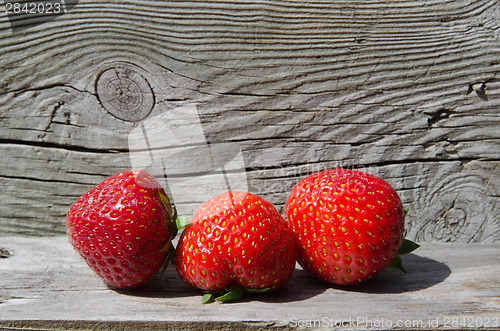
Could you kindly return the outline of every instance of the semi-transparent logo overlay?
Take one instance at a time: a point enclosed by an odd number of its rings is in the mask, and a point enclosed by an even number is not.
[[[23,0],[18,0],[14,1],[4,0],[4,12],[7,16],[13,32],[31,28],[51,20],[64,14],[73,8],[78,2],[78,0],[47,0],[43,1]]]
[[[245,164],[240,146],[236,143],[209,143],[205,136],[196,105],[180,106],[162,114],[145,119],[130,132],[128,139],[130,156],[132,169],[141,169],[145,170],[155,177],[166,190],[168,195],[178,207],[179,213],[189,213],[193,210],[181,210],[190,204],[198,204],[224,192],[231,191],[248,191],[248,185]]]

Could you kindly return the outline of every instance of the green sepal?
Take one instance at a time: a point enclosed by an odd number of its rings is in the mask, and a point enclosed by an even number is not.
[[[394,259],[393,259],[389,265],[389,267],[396,269],[398,269],[404,272],[405,273],[407,273],[406,269],[404,268],[402,260],[400,255],[396,255]]]
[[[244,297],[247,293],[249,294],[264,293],[270,290],[272,288],[257,289],[245,288],[239,285],[235,285],[233,286],[222,290],[212,291],[207,291],[203,294],[202,299],[203,304],[213,303],[214,301],[227,302],[232,302],[237,301]]]
[[[405,255],[410,253],[420,247],[420,245],[412,241],[407,239],[403,239],[400,247],[398,250],[397,254],[400,255]]]
[[[159,195],[164,207],[166,208],[169,219],[168,221],[167,228],[169,231],[171,235],[171,239],[175,238],[178,232],[177,225],[176,227],[177,212],[176,207],[171,205],[170,201],[167,195],[163,194],[162,190],[161,192],[160,190]]]
[[[168,249],[168,253],[167,254],[160,270],[159,273],[160,276],[163,275],[169,265],[170,264],[174,265],[175,264],[175,260],[176,250],[172,243],[170,243],[170,245]]]
[[[170,201],[166,195],[161,191],[159,192],[160,198],[161,200],[168,213],[169,216],[172,220],[172,207],[170,203]]]
[[[236,301],[240,299],[244,296],[245,292],[243,288],[239,286],[234,286],[231,290],[224,294],[215,298],[215,300],[223,302],[227,302]]]
[[[399,249],[398,250],[397,254],[394,259],[393,259],[389,265],[389,267],[403,271],[405,273],[407,273],[406,269],[404,268],[403,263],[401,256],[402,255],[408,254],[420,247],[420,245],[412,241],[407,239],[403,239]]]
[[[204,293],[202,297],[202,304],[214,303],[213,302],[215,301],[214,297],[214,293],[210,292],[206,292],[208,293]]]
[[[404,268],[403,263],[401,256],[401,255],[405,255],[410,253],[420,247],[420,245],[410,240],[403,238],[400,246],[396,255],[389,265],[389,267],[403,271],[405,273],[407,273],[406,269]],[[408,207],[404,209],[404,217],[407,217],[406,216],[410,210],[410,208]],[[405,234],[403,235],[406,235],[406,231]]]
[[[191,224],[190,221],[190,219],[186,216],[179,216],[176,220],[176,225],[179,230],[183,229],[187,227]]]
[[[173,239],[177,236],[178,232],[177,224],[176,221],[178,216],[177,215],[177,210],[175,204],[173,207],[173,213],[169,222],[169,227],[172,234],[172,239]]]
[[[176,249],[173,244],[171,244],[168,255],[167,259],[170,263],[175,264],[176,250]]]
[[[177,210],[175,204],[173,207],[173,211],[172,220],[177,220],[178,216]]]

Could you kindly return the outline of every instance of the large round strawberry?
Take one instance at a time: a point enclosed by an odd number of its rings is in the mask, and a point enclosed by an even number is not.
[[[285,207],[285,214],[290,229],[292,229],[297,246],[297,260],[307,272],[327,282],[342,285],[359,283],[370,278],[388,266],[396,257],[401,246],[404,232],[404,210],[398,194],[387,182],[375,176],[358,171],[342,169],[333,169],[311,175],[299,182],[292,190]],[[419,246],[414,244],[413,249]]]
[[[180,277],[189,285],[216,293],[221,301],[237,299],[244,289],[251,291],[264,291],[279,288],[289,280],[295,267],[295,253],[293,237],[287,226],[285,221],[272,204],[261,198],[252,194],[243,192],[228,192],[208,200],[198,209],[191,220],[190,225],[184,230],[177,246],[176,265]]]
[[[156,180],[150,175],[143,171],[125,171],[108,178],[78,199],[72,206],[67,215],[66,225],[70,241],[92,270],[102,277],[106,283],[114,287],[123,289],[136,287],[145,283],[152,278],[162,265],[169,251],[172,237],[175,236],[176,229],[172,221],[172,209],[164,191]]]

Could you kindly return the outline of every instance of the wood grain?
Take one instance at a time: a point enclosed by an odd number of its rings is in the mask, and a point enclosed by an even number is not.
[[[16,236],[12,237],[0,237],[0,245],[13,255],[9,258],[0,259],[0,328],[77,329],[108,329],[139,328],[159,330],[190,329],[240,329],[244,330],[267,329],[284,330],[308,323],[325,323],[326,329],[393,329],[400,323],[411,323],[403,329],[467,329],[469,323],[489,329],[500,329],[499,301],[500,291],[498,286],[500,270],[499,244],[487,244],[427,243],[412,254],[403,257],[408,273],[387,269],[363,285],[347,288],[332,288],[314,280],[299,268],[285,287],[272,294],[254,295],[241,303],[201,305],[201,293],[185,285],[170,266],[162,276],[158,275],[149,283],[137,290],[119,291],[111,290],[91,271],[72,248],[66,237],[41,238]],[[452,327],[452,318],[467,324]]]
[[[64,233],[64,215],[74,200],[107,176],[131,167],[128,134],[144,121],[195,104],[206,140],[212,144],[233,142],[241,147],[250,191],[270,200],[281,210],[291,186],[309,173],[334,167],[356,168],[384,177],[398,190],[405,204],[411,208],[407,221],[408,237],[421,241],[496,242],[500,240],[499,198],[500,66],[500,6],[496,0],[423,1],[163,1],[81,1],[62,16],[25,30],[12,31],[7,17],[0,13],[0,180],[0,234],[49,235]],[[129,78],[143,88],[118,91],[117,85],[99,83],[101,77],[110,80],[117,67],[130,69]],[[205,198],[194,193],[190,198],[175,200],[180,209],[189,216]],[[110,95],[122,96],[123,111],[110,111]],[[146,110],[132,106],[141,101]],[[108,95],[100,89],[107,85]]]

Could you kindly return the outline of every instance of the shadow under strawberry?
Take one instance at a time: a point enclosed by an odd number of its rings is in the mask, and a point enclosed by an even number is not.
[[[261,294],[257,296],[250,296],[249,298],[259,302],[272,303],[288,303],[307,300],[319,295],[328,290],[332,286],[315,279],[311,276],[299,266],[295,269],[294,273],[288,283],[282,288],[270,293]]]
[[[294,274],[286,287],[275,292],[271,295],[260,295],[253,300],[270,303],[283,303],[306,300],[322,293],[331,288],[339,291],[356,292],[370,294],[395,294],[422,290],[431,287],[444,281],[452,272],[447,265],[438,261],[411,253],[404,257],[406,268],[409,273],[403,273],[399,270],[392,268],[387,268],[371,279],[358,285],[344,286],[328,284],[315,278],[299,267],[295,270]]]
[[[449,267],[444,263],[412,253],[404,257],[407,273],[391,268],[387,268],[371,279],[359,285],[349,286],[338,286],[327,284],[316,279],[299,267],[295,271],[287,284],[283,287],[275,291],[266,293],[250,294],[241,299],[236,303],[256,301],[270,303],[287,303],[307,300],[321,294],[331,288],[336,290],[356,292],[371,294],[395,294],[422,290],[443,282],[451,273]],[[133,290],[122,290],[110,287],[109,288],[121,294],[139,297],[158,298],[199,297],[199,291],[187,285],[180,280],[174,268],[168,268],[163,275],[157,275],[148,283]]]
[[[330,288],[330,286],[319,281],[311,281],[311,277],[303,270],[300,267],[296,269],[288,283],[279,289],[265,293],[248,293],[244,296],[236,301],[232,301],[224,302],[224,304],[233,304],[256,301],[272,303],[286,303],[290,302],[303,301],[319,295]],[[178,276],[174,268],[170,266],[163,275],[157,275],[149,282],[144,285],[134,289],[128,290],[118,289],[108,285],[109,289],[121,294],[135,297],[156,298],[170,298],[193,297],[199,297],[201,292],[197,289],[189,286],[182,281]]]
[[[118,289],[108,285],[109,289],[121,294],[130,296],[150,298],[173,298],[192,297],[199,296],[199,291],[187,285],[179,278],[175,269],[172,265],[169,265],[163,274],[159,273],[152,278],[149,282],[139,287],[129,290]]]
[[[403,274],[399,269],[387,268],[371,279],[359,285],[347,286],[333,286],[332,288],[341,290],[374,294],[395,294],[422,290],[431,287],[444,281],[451,273],[450,268],[444,263],[412,253],[404,257],[405,266],[408,272]]]

